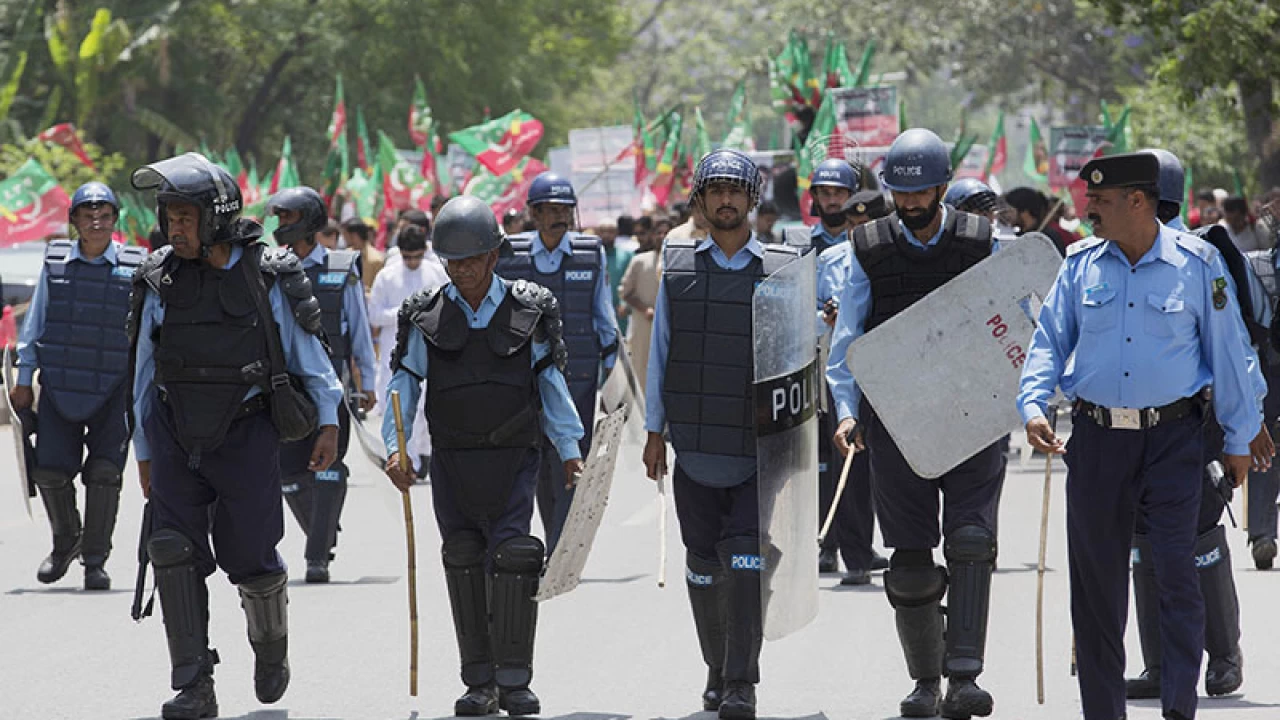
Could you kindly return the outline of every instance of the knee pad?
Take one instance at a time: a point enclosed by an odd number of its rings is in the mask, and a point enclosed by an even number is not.
[[[953,531],[945,538],[944,555],[949,563],[974,563],[993,562],[996,555],[996,540],[991,531],[986,528],[975,525],[965,525]]]
[[[1202,573],[1215,566],[1229,560],[1229,553],[1226,534],[1224,526],[1218,525],[1197,537],[1194,552],[1194,559],[1195,567]]]
[[[101,459],[92,459],[87,463],[82,471],[82,480],[87,485],[96,485],[114,487],[118,488],[122,486],[122,473],[121,469],[109,461]]]
[[[322,471],[317,471],[313,473],[316,484],[325,483],[337,483],[345,486],[347,484],[348,474],[347,468],[340,462],[335,462],[329,469]]]
[[[147,548],[149,557],[154,565],[158,568],[172,567],[187,564],[194,564],[194,543],[178,532],[167,527],[154,532],[149,539]]]
[[[766,558],[762,556],[759,538],[745,536],[728,538],[717,543],[716,548],[723,566],[728,572],[751,572],[758,573],[766,571]]]
[[[532,536],[519,536],[502,542],[496,548],[493,559],[495,570],[508,573],[536,573],[542,570],[545,557],[545,546],[541,540]]]
[[[46,489],[57,489],[69,486],[75,474],[62,470],[50,468],[36,467],[31,471],[31,479],[38,487]]]
[[[892,555],[890,568],[885,572],[884,578],[886,594],[892,606],[896,608],[907,608],[920,607],[939,602],[946,593],[948,578],[945,568],[934,564],[931,551],[899,550]]]
[[[487,548],[487,544],[482,534],[472,530],[463,530],[451,534],[444,541],[442,547],[442,555],[443,563],[446,568],[461,568],[472,567],[484,564]]]
[[[686,582],[692,588],[710,588],[717,584],[717,579],[722,573],[722,566],[719,559],[708,559],[700,557],[691,552],[686,552]]]

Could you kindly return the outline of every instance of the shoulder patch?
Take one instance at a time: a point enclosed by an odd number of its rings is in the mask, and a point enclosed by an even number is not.
[[[1077,241],[1067,246],[1066,258],[1070,258],[1091,249],[1099,246],[1105,242],[1105,240],[1096,236],[1092,236]]]
[[[1221,310],[1226,308],[1228,303],[1227,292],[1228,284],[1225,277],[1218,277],[1213,279],[1212,284],[1213,291],[1212,296],[1213,306],[1215,310]]]

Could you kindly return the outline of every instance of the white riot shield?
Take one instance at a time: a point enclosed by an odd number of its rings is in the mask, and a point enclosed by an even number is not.
[[[818,612],[818,571],[815,559],[818,507],[817,422],[816,418],[818,382],[815,355],[815,255],[811,253],[791,263],[758,284],[753,296],[754,398],[756,425],[761,557],[763,561],[762,601],[765,639],[777,640],[806,626]]]
[[[607,505],[623,429],[632,406],[625,403],[599,420],[595,428],[591,447],[558,542],[539,585],[535,600],[541,602],[568,592],[577,587]]]
[[[34,462],[34,454],[22,418],[8,402],[9,393],[16,383],[16,373],[12,363],[11,353],[0,347],[0,353],[3,357],[3,371],[2,376],[6,407],[9,415],[11,432],[15,446],[15,461],[16,469],[15,476],[27,514],[31,516],[30,498],[35,496],[34,488],[30,481],[30,463]]]
[[[1024,235],[854,342],[846,357],[855,380],[914,471],[924,478],[938,478],[1023,424],[1015,405],[1022,365],[1033,334],[1035,317],[1063,262],[1051,241],[1040,233]]]

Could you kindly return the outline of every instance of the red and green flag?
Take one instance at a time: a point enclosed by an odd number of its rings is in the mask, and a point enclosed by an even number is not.
[[[1106,148],[1105,155],[1126,153],[1131,143],[1131,131],[1129,127],[1129,120],[1132,109],[1126,104],[1119,117],[1113,123],[1107,102],[1101,101],[1104,128],[1107,134],[1106,142],[1110,145]]]
[[[495,175],[502,176],[517,167],[520,159],[528,155],[539,142],[543,134],[543,124],[527,112],[517,109],[501,117],[449,134],[450,139],[476,158],[478,162]]]
[[[802,218],[806,224],[813,225],[819,220],[812,212],[812,197],[809,191],[811,184],[811,177],[817,164],[830,157],[845,158],[846,145],[843,136],[839,131],[836,115],[835,104],[829,93],[824,93],[824,98],[815,117],[809,134],[803,146],[797,149],[797,187]]]
[[[1048,184],[1048,169],[1049,163],[1047,148],[1036,119],[1033,116],[1030,120],[1029,143],[1024,159],[1023,171],[1030,179],[1038,184]]]
[[[65,231],[70,203],[70,198],[43,166],[34,159],[30,159],[9,177],[0,183],[0,247],[6,247],[24,242],[42,239],[51,234]]]
[[[346,183],[346,191],[355,206],[356,215],[371,225],[375,222],[378,198],[380,189],[362,169],[355,168]]]
[[[673,111],[668,122],[666,138],[651,181],[650,186],[659,206],[665,207],[671,194],[675,178],[675,167],[678,160],[679,148],[683,127],[682,116],[677,112]]]
[[[1191,208],[1195,207],[1195,196],[1193,174],[1193,169],[1189,164],[1185,166],[1184,179],[1184,191],[1183,195],[1184,199],[1181,210],[1181,215],[1184,225],[1189,225],[1189,215]]]
[[[38,134],[37,139],[43,142],[52,143],[63,147],[75,155],[80,162],[90,169],[97,173],[97,168],[86,152],[78,133],[73,124],[69,123],[62,123],[51,127]]]
[[[430,202],[432,195],[430,184],[423,179],[415,167],[398,153],[392,140],[383,132],[379,131],[378,165],[383,177],[383,194],[386,205],[397,212],[414,208],[426,211],[430,209]]]
[[[633,150],[635,167],[634,178],[634,184],[638,187],[642,186],[649,172],[649,158],[653,155],[652,140],[651,135],[646,125],[640,105],[637,98],[634,103],[633,138]]]
[[[807,45],[797,32],[793,30],[789,33],[787,44],[778,55],[770,60],[770,82],[772,103],[776,110],[787,113],[792,113],[810,103],[808,96],[810,84],[811,65]],[[818,85],[815,79],[812,85]]]
[[[529,185],[537,175],[547,170],[546,166],[535,158],[525,156],[512,171],[502,176],[495,176],[482,166],[478,167],[466,185],[463,193],[477,197],[486,203],[499,219],[509,208],[518,210],[524,207]]]
[[[439,187],[437,155],[440,151],[438,135],[424,85],[419,77],[415,75],[415,93],[409,110],[408,127],[411,140],[414,145],[422,149],[422,156],[419,171],[419,175],[430,183],[433,193],[437,191]]]
[[[358,106],[356,122],[357,166],[367,174],[371,172],[372,162],[372,149],[369,140],[369,136],[363,114],[362,107]]]
[[[286,136],[283,144],[281,157],[277,164],[270,183],[268,194],[273,195],[280,190],[295,187],[301,185],[298,170],[292,156],[291,143],[291,138]]]
[[[335,104],[327,131],[330,143],[323,172],[324,184],[322,194],[327,205],[332,211],[334,201],[343,183],[349,173],[349,159],[347,139],[347,118],[341,78],[338,74],[336,81]]]
[[[998,116],[997,122],[990,139],[988,159],[982,175],[983,182],[988,182],[991,176],[1003,171],[1007,163],[1007,140],[1004,127],[1004,113],[1002,109]]]
[[[692,139],[693,145],[691,152],[688,153],[688,160],[690,164],[696,163],[704,156],[712,151],[713,147],[699,106],[695,108],[695,133]]]
[[[153,208],[148,204],[129,194],[122,194],[118,196],[121,207],[118,226],[125,237],[126,244],[149,246],[149,237],[151,229],[157,225],[157,216]]]
[[[834,33],[828,33],[824,55],[824,88],[851,87],[855,78],[850,71],[847,50],[844,42],[835,39]]]
[[[738,83],[730,101],[728,116],[728,131],[722,143],[724,147],[750,152],[756,150],[751,125],[751,120],[746,100],[746,83],[745,79]]]

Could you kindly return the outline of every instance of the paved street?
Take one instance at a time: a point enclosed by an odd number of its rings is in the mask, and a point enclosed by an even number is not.
[[[353,476],[331,585],[310,587],[295,579],[290,588],[292,686],[282,702],[268,710],[255,702],[251,678],[252,658],[236,593],[221,574],[211,579],[212,641],[223,659],[215,674],[222,717],[259,720],[356,718],[434,718],[448,716],[461,689],[428,486],[412,491],[417,522],[421,649],[420,695],[408,697],[405,537],[399,498],[384,477],[365,461],[353,444]],[[704,675],[683,585],[683,557],[673,511],[668,516],[667,588],[657,588],[659,506],[653,486],[642,475],[638,445],[625,447],[612,499],[582,586],[542,607],[534,683],[548,718],[713,718],[697,712]],[[40,507],[29,521],[18,504],[11,441],[3,437],[0,457],[0,718],[155,718],[169,692],[167,652],[159,614],[137,626],[128,618],[141,500],[133,468],[127,472],[115,553],[108,565],[116,588],[108,594],[84,594],[78,564],[57,586],[45,587],[35,581],[35,567],[48,551],[48,527]],[[1034,657],[1035,569],[1044,461],[1023,468],[1014,460],[1005,489],[1000,526],[1000,570],[994,580],[987,671],[980,682],[995,695],[997,718],[1062,720],[1080,717],[1076,686],[1068,671],[1070,651],[1061,464],[1055,466],[1046,609],[1046,705],[1036,705]],[[764,648],[759,702],[762,718],[880,719],[897,717],[897,703],[910,687],[879,576],[870,588],[842,589],[834,576],[822,578],[821,615],[807,629]],[[1280,718],[1280,638],[1273,612],[1280,574],[1253,571],[1242,532],[1230,532],[1242,604],[1246,679],[1242,695],[1202,702],[1200,717],[1214,720]],[[290,517],[281,550],[300,575],[303,537]],[[1157,702],[1132,703],[1130,720],[1156,720],[1160,715]],[[1129,640],[1131,672],[1140,669],[1132,622]]]

